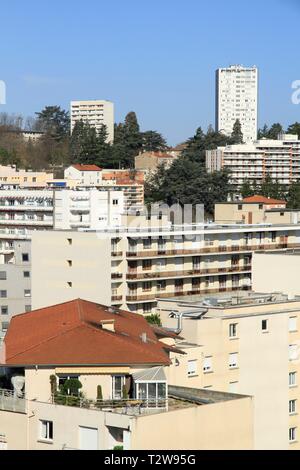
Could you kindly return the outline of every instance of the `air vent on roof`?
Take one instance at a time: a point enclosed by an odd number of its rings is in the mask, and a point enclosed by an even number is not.
[[[142,335],[140,336],[143,343],[147,343],[147,333],[143,332],[145,333],[140,334]]]

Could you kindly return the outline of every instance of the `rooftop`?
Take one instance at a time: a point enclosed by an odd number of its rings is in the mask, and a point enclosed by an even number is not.
[[[255,196],[248,197],[243,199],[242,202],[245,203],[253,203],[272,204],[276,205],[279,204],[286,204],[286,201],[282,200],[279,200],[266,197],[259,195],[253,195]]]
[[[2,365],[19,366],[46,365],[127,365],[134,364],[169,365],[168,352],[173,348],[159,341],[153,329],[143,317],[129,312],[101,305],[83,300],[79,299],[18,315],[12,318],[5,340],[5,357]],[[106,323],[110,323],[109,328]]]
[[[88,171],[94,171],[98,172],[101,171],[101,168],[95,165],[87,165],[75,164],[71,166],[79,171],[85,172]]]

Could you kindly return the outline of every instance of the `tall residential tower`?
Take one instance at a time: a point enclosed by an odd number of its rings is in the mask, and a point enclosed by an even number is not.
[[[76,122],[82,120],[89,123],[93,128],[94,126],[98,132],[104,124],[107,128],[108,136],[108,142],[112,143],[114,139],[114,106],[113,102],[104,100],[91,100],[87,101],[71,101],[71,130],[73,131]]]
[[[231,135],[235,121],[239,119],[241,125],[244,138],[244,142],[248,143],[256,140],[257,136],[258,93],[258,69],[255,67],[244,67],[240,65],[233,65],[227,68],[219,68],[216,72],[216,130],[222,132],[227,135]]]

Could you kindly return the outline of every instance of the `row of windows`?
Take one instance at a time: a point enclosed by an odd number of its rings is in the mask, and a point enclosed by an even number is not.
[[[188,376],[196,376],[198,373],[198,361],[196,360],[190,360],[189,362],[188,360],[188,365],[187,370]],[[212,372],[213,370],[212,356],[208,356],[204,358],[202,366],[203,372]],[[228,359],[228,366],[231,370],[238,367],[238,353],[234,352],[236,353],[230,353]]]
[[[9,307],[6,305],[2,305],[0,309],[1,315],[8,315],[9,313]],[[25,308],[25,312],[27,312],[31,311],[31,305],[26,305]]]
[[[236,338],[238,335],[238,323],[231,323],[233,324],[229,324],[229,337],[232,338]],[[297,317],[290,317],[289,320],[288,324],[288,328],[289,332],[296,332],[297,330]],[[261,330],[265,332],[269,331],[269,320],[265,319],[264,319],[262,320],[261,321]],[[289,347],[293,346],[295,345],[289,345],[291,346]]]
[[[8,297],[7,292],[7,290],[0,290],[0,298],[6,298]],[[25,289],[24,292],[24,297],[31,297],[31,290],[29,289]]]
[[[7,280],[7,272],[5,271],[0,271],[0,280]],[[23,277],[26,278],[30,278],[30,272],[28,271],[23,271]]]

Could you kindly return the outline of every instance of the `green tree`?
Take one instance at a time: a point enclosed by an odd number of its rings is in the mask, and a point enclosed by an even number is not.
[[[231,140],[232,144],[242,144],[243,142],[243,135],[240,121],[241,120],[237,119],[234,124],[233,129],[231,136]]]
[[[37,117],[36,126],[37,129],[46,133],[50,134],[54,136],[58,139],[62,138],[69,134],[70,130],[70,121],[69,112],[64,110],[59,106],[47,106],[40,112],[35,113]]]
[[[293,182],[290,186],[287,195],[287,208],[292,209],[300,209],[300,182]]]
[[[287,130],[288,135],[289,134],[293,134],[298,135],[298,138],[300,138],[300,124],[299,122],[295,122],[295,123],[290,125]]]
[[[264,128],[258,129],[258,136],[257,136],[259,140],[264,138],[268,138],[269,129],[267,125],[266,124],[262,127]]]
[[[267,136],[268,139],[272,139],[276,140],[278,139],[278,135],[285,131],[280,123],[274,123],[269,130]]]
[[[167,149],[167,145],[166,141],[161,134],[155,131],[147,131],[142,133],[142,150],[145,151],[164,151]]]
[[[159,314],[153,314],[148,316],[147,315],[146,319],[149,324],[161,327],[162,325],[162,323],[161,318]]]
[[[246,198],[253,195],[253,188],[250,183],[248,179],[245,179],[240,189],[241,194],[243,198]]]

